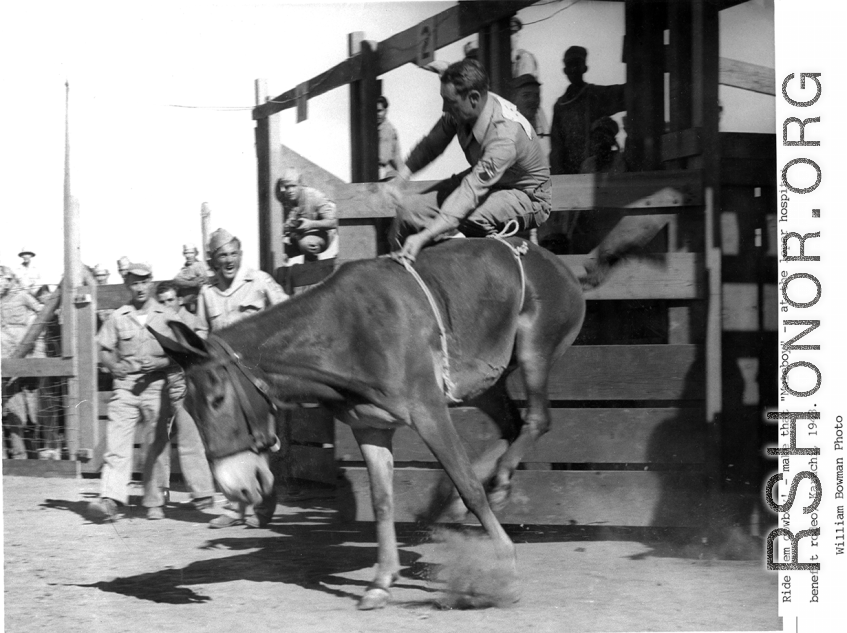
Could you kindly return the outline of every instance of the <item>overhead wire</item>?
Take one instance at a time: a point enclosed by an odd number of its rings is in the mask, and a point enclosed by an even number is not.
[[[168,107],[191,109],[199,109],[225,111],[240,111],[253,110],[256,106],[200,106],[176,104],[167,104]],[[523,26],[541,23],[572,7],[583,0],[573,0],[573,1],[549,15],[549,16],[528,22],[524,22]],[[384,50],[397,51],[405,52],[416,47],[417,43],[406,46],[386,46]],[[564,0],[549,0],[546,2],[538,3],[531,6],[538,7],[553,4]],[[328,77],[324,76],[310,88],[313,90],[317,89]],[[267,104],[284,104],[288,102],[271,99],[265,102]],[[444,22],[447,18],[436,18],[436,31],[440,24]],[[310,94],[310,90],[306,90],[303,96],[308,98]]]

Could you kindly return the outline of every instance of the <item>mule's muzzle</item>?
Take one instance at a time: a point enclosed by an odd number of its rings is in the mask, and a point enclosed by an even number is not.
[[[265,456],[253,452],[245,451],[215,460],[212,465],[215,478],[225,496],[230,500],[253,504],[257,503],[273,491],[274,479]]]

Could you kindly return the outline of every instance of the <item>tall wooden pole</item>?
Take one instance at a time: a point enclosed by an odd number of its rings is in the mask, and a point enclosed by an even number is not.
[[[75,460],[79,447],[79,412],[76,405],[79,401],[79,379],[77,325],[77,315],[74,303],[75,290],[81,280],[79,207],[71,192],[70,167],[69,96],[69,83],[66,82],[64,188],[64,273],[62,304],[62,356],[72,360],[74,376],[68,377],[65,412],[65,429],[67,446],[70,458]]]

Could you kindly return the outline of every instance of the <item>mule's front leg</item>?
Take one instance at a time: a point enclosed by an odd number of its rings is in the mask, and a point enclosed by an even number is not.
[[[394,431],[390,430],[367,428],[354,428],[353,433],[361,449],[369,474],[371,496],[376,525],[378,544],[378,556],[376,576],[359,603],[358,608],[364,610],[383,608],[390,599],[390,587],[399,575],[400,566],[394,522],[393,487],[393,457],[391,444]]]

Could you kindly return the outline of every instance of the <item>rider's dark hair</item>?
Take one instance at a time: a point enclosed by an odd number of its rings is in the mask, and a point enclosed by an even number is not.
[[[445,84],[449,83],[453,85],[458,95],[464,98],[470,91],[475,90],[484,96],[489,91],[489,78],[482,64],[476,60],[467,58],[452,64],[444,71],[441,77],[441,82]]]

